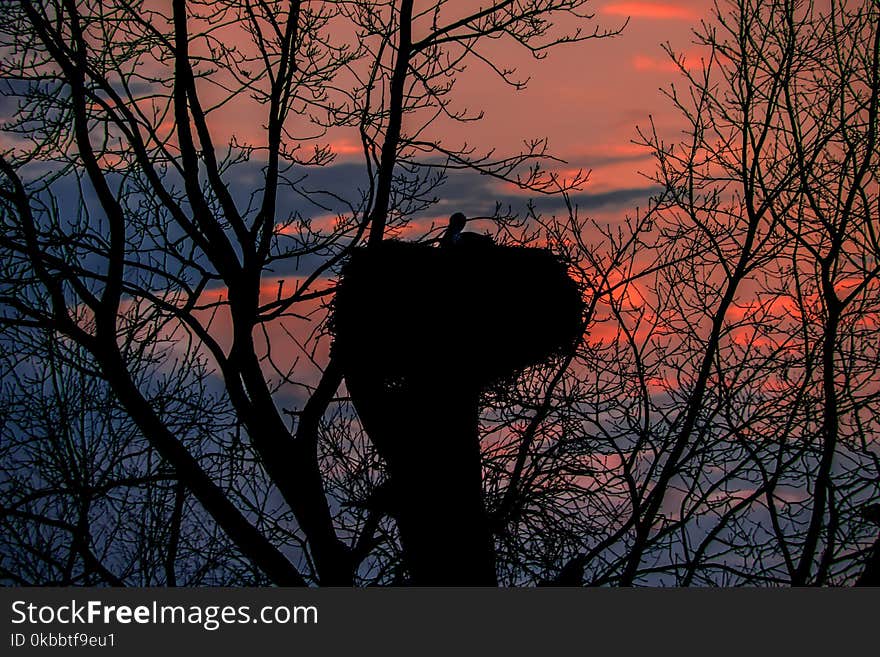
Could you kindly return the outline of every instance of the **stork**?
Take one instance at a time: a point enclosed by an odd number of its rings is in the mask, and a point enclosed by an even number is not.
[[[489,246],[494,243],[491,236],[472,232],[462,232],[468,220],[462,212],[456,212],[450,216],[448,226],[440,240],[440,245],[445,247],[455,245]]]

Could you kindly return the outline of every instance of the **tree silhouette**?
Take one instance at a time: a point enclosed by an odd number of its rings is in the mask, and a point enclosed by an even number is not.
[[[3,138],[0,162],[0,361],[3,365],[0,459],[0,577],[16,584],[315,585],[430,583],[637,585],[841,585],[875,577],[877,528],[869,512],[880,496],[878,147],[880,46],[878,3],[722,1],[695,34],[697,58],[668,51],[684,81],[666,92],[685,129],[672,142],[650,123],[636,139],[654,155],[656,197],[611,226],[584,217],[576,195],[587,176],[561,179],[544,140],[483,151],[441,136],[452,122],[480,120],[454,82],[466,66],[486,66],[514,89],[524,84],[491,47],[502,38],[539,57],[566,42],[602,36],[581,0],[498,1],[471,11],[449,2],[130,1],[3,2]],[[437,231],[414,225],[458,170],[491,176],[537,194],[558,194],[568,210],[553,216],[496,211],[492,267],[433,243]],[[539,259],[579,290],[576,312],[554,320],[551,295],[569,283],[541,285],[532,268],[501,262],[511,253]],[[498,349],[517,362],[462,378],[465,366]],[[335,163],[334,148],[353,135],[360,163]],[[451,307],[468,321],[434,325],[424,318]],[[478,294],[465,303],[443,295],[491,289],[495,308]],[[530,340],[515,331],[560,330],[560,340]],[[346,286],[355,291],[353,320],[344,324]]]
[[[687,140],[667,144],[652,126],[641,131],[641,142],[655,153],[660,194],[651,212],[635,219],[628,232],[606,234],[607,243],[630,248],[621,260],[613,249],[584,249],[585,277],[606,294],[608,323],[616,324],[617,340],[592,356],[596,388],[606,395],[586,404],[583,418],[596,426],[595,450],[616,460],[603,481],[621,490],[615,528],[569,563],[592,566],[591,581],[632,584],[656,574],[674,583],[822,584],[851,582],[862,567],[872,531],[859,509],[877,496],[877,385],[876,321],[878,308],[877,223],[878,36],[876,3],[781,3],[771,6],[747,1],[718,4],[713,20],[695,34],[700,56],[687,59],[666,48],[688,84],[671,88],[667,95],[681,115]],[[596,561],[612,545],[620,545],[609,562]]]
[[[423,128],[441,117],[454,122],[477,119],[451,106],[453,83],[447,73],[482,60],[515,88],[523,83],[483,54],[485,41],[506,37],[540,56],[555,45],[603,35],[580,12],[581,0],[506,1],[452,17],[442,3],[415,11],[412,0],[379,3],[225,2],[174,1],[168,6],[126,1],[95,4],[61,1],[4,3],[5,93],[20,103],[4,129],[13,141],[2,158],[4,230],[3,320],[8,344],[57,343],[64,366],[90,373],[113,398],[141,439],[131,441],[130,449],[160,460],[242,555],[275,584],[352,584],[372,536],[356,537],[333,521],[339,512],[328,499],[318,448],[324,418],[341,382],[341,370],[333,360],[321,364],[317,382],[289,363],[276,363],[267,326],[311,314],[334,293],[331,277],[348,253],[363,241],[375,246],[433,201],[433,191],[449,169],[466,168],[539,190],[552,183],[537,164],[548,157],[545,142],[529,143],[525,152],[500,158],[426,139]],[[329,163],[334,155],[322,138],[344,128],[356,129],[364,153],[365,187],[346,200],[327,190],[310,190],[302,172]],[[223,388],[206,394],[224,409],[209,440],[194,449],[178,408],[164,402],[163,381],[175,379],[182,400],[208,369],[220,378]],[[218,144],[215,125],[224,111],[254,111],[263,133],[251,144],[235,134]],[[336,204],[341,218],[329,231],[313,229],[308,215],[281,207],[281,194],[307,196],[310,212]],[[265,475],[272,506],[286,506],[278,517],[266,512],[261,497],[236,491],[249,467]],[[291,428],[274,396],[285,384],[309,393]],[[301,273],[294,290],[281,285],[274,299],[261,293],[264,277],[281,267]],[[234,474],[224,462],[245,441],[250,465]],[[233,186],[239,175],[258,180],[249,199]],[[83,495],[74,488],[60,495],[60,506]],[[269,540],[275,524],[285,528],[287,539]],[[25,503],[10,489],[9,508]],[[309,359],[317,341],[299,351]],[[305,273],[295,263],[311,258]]]
[[[387,241],[376,247],[353,253],[343,272],[334,303],[334,356],[339,362],[358,415],[389,470],[392,502],[409,571],[415,584],[496,584],[495,561],[489,522],[483,505],[479,433],[480,393],[531,365],[572,354],[580,337],[583,306],[577,285],[569,277],[565,266],[547,250],[476,243],[447,244],[438,249],[419,244]],[[405,279],[394,282],[395,272],[406,272]]]

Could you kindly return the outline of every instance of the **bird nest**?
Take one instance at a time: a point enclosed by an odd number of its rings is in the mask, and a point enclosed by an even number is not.
[[[569,277],[565,263],[548,249],[487,245],[438,248],[427,244],[387,241],[373,247],[356,249],[343,269],[334,304],[332,329],[335,336],[333,350],[347,376],[358,376],[386,384],[437,377],[462,385],[483,387],[573,349],[581,334],[583,299],[577,284]]]

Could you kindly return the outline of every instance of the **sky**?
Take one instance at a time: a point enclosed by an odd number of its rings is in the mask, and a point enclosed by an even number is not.
[[[637,126],[646,126],[650,115],[664,138],[676,139],[677,122],[669,102],[659,91],[681,76],[660,46],[665,41],[697,62],[690,31],[709,13],[712,5],[708,0],[594,0],[586,6],[596,17],[586,25],[611,30],[627,25],[619,36],[563,45],[549,51],[547,58],[536,62],[527,51],[507,38],[490,43],[491,60],[519,72],[517,77],[530,79],[526,88],[518,92],[503,84],[487,65],[473,59],[468,69],[458,76],[454,93],[455,107],[485,112],[482,121],[465,124],[444,123],[444,142],[454,145],[466,142],[483,151],[494,148],[503,156],[517,153],[525,140],[549,138],[549,152],[567,162],[554,165],[562,173],[589,169],[590,179],[574,200],[594,218],[615,221],[644,203],[653,188],[641,174],[653,168],[650,152],[633,144]],[[443,222],[452,212],[462,211],[469,216],[491,215],[496,203],[524,206],[529,195],[508,185],[485,178],[456,176],[440,193],[440,203],[429,217]],[[258,144],[264,140],[265,105],[230,103],[210,117],[215,146],[221,147],[232,137]],[[362,175],[362,153],[355,132],[344,135],[333,133],[327,137],[337,156],[334,164],[324,170],[311,170],[316,186],[351,185]],[[244,204],[259,181],[257,164],[252,172],[240,168],[231,185]],[[453,15],[472,10],[481,4],[470,0],[450,0],[446,6]],[[549,213],[562,207],[561,202],[545,199],[541,208]],[[210,84],[199,87],[205,106],[212,100]],[[168,0],[152,0],[155,6],[167,12]],[[288,198],[281,201],[298,209],[301,199]],[[7,101],[0,109],[4,116],[14,111]],[[432,5],[430,0],[416,0],[416,8]],[[317,209],[302,207],[314,218]],[[346,35],[333,34],[335,39],[345,41]]]
[[[650,152],[631,143],[639,125],[646,126],[650,114],[662,135],[674,140],[678,127],[669,102],[659,91],[681,76],[660,45],[667,42],[694,62],[700,59],[691,42],[691,32],[709,12],[713,4],[705,0],[627,2],[615,0],[595,0],[586,6],[596,17],[588,25],[611,30],[627,25],[619,36],[558,46],[539,62],[509,38],[490,43],[487,52],[500,66],[517,68],[519,79],[529,78],[528,86],[519,92],[504,84],[487,65],[473,59],[468,69],[458,76],[453,96],[454,107],[484,112],[484,120],[466,124],[443,123],[442,137],[449,146],[465,142],[482,150],[495,148],[499,154],[515,154],[527,139],[549,138],[549,152],[567,162],[555,166],[561,172],[589,169],[591,178],[574,201],[592,216],[612,220],[644,203],[652,188],[640,172],[652,170]],[[429,217],[443,220],[456,210],[474,217],[491,214],[496,202],[524,204],[528,196],[508,185],[472,176],[454,179],[440,193],[441,202]],[[356,132],[334,133],[326,137],[337,156],[332,167],[312,175],[322,182],[334,179],[351,182],[353,169],[363,158]],[[214,115],[212,128],[218,136],[238,135],[260,140],[259,125],[232,105]],[[452,16],[479,5],[468,0],[450,0]],[[544,200],[542,209],[549,212],[562,207],[560,201]]]
[[[646,188],[647,183],[639,172],[651,169],[650,153],[630,143],[636,136],[636,125],[645,125],[652,114],[660,130],[673,137],[678,125],[669,103],[659,92],[680,76],[660,45],[667,41],[686,54],[692,51],[691,30],[709,10],[712,4],[693,0],[674,4],[658,2],[617,2],[613,0],[592,3],[596,25],[614,29],[630,19],[620,36],[560,46],[539,63],[509,42],[498,56],[507,66],[512,62],[530,80],[526,89],[518,93],[506,88],[485,66],[474,65],[460,79],[458,91],[466,106],[478,106],[486,112],[483,122],[461,128],[469,137],[489,145],[509,145],[512,149],[528,138],[549,137],[551,151],[568,162],[566,169],[586,168],[593,172],[584,190],[586,194],[606,199],[616,212],[632,205],[633,194],[623,194],[616,203],[613,192]],[[481,210],[474,206],[472,214]]]

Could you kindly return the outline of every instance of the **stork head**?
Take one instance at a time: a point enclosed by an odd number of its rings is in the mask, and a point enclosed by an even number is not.
[[[466,224],[467,220],[464,214],[460,212],[456,212],[450,216],[449,221],[449,230],[453,233],[458,233],[462,231]]]

